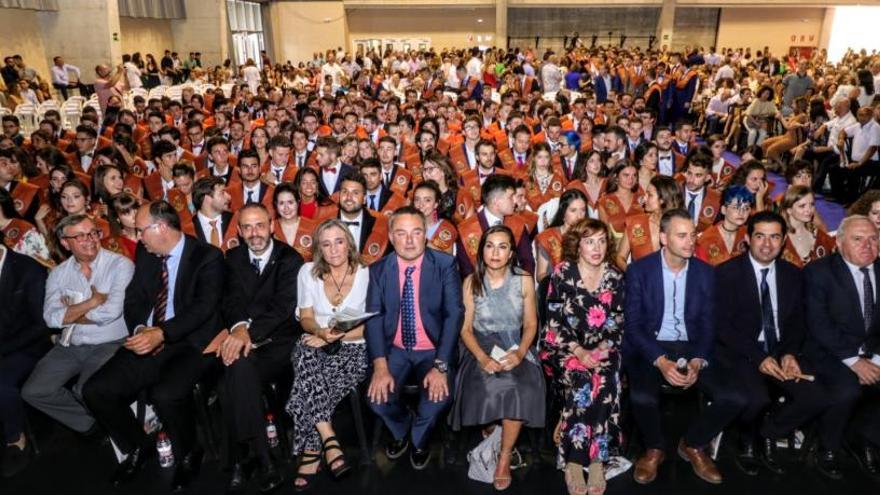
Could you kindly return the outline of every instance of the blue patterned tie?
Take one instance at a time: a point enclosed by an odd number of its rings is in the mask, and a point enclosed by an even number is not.
[[[405,274],[405,281],[403,291],[401,306],[402,340],[405,350],[411,350],[414,348],[416,343],[416,321],[414,295],[414,286],[412,276],[415,266],[406,267]]]

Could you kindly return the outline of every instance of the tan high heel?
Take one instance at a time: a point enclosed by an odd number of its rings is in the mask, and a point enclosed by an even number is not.
[[[588,491],[588,488],[583,476],[583,468],[581,465],[574,463],[567,463],[565,469],[565,482],[569,495],[586,495]]]
[[[510,487],[512,483],[512,478],[510,474],[510,459],[512,452],[510,451],[500,451],[496,467],[496,472],[494,476],[493,483],[494,488],[498,491],[503,491]],[[507,476],[501,476],[498,475],[499,468],[505,465],[502,459],[506,458]]]
[[[589,467],[589,478],[587,482],[587,490],[590,495],[603,495],[607,487],[607,484],[604,473],[604,465],[600,462],[592,462]]]

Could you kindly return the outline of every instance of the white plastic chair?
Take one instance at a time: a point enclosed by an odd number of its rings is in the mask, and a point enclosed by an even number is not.
[[[228,83],[221,85],[221,88],[226,98],[227,98],[231,97],[234,84]]]
[[[37,109],[33,103],[28,102],[17,105],[13,113],[19,120],[22,132],[27,135],[34,131],[37,126]]]

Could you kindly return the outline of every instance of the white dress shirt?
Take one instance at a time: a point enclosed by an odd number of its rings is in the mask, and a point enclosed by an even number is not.
[[[503,218],[498,217],[491,213],[489,209],[484,207],[482,211],[483,211],[487,222],[488,227],[493,227],[494,226],[503,224]]]
[[[335,189],[341,166],[339,161],[332,166],[337,170],[334,172],[329,172],[326,167],[321,169],[321,178],[326,190],[329,194],[333,194]]]
[[[54,64],[51,69],[51,75],[53,84],[58,84],[66,86],[70,84],[69,72],[73,72],[76,74],[78,81],[81,77],[81,73],[78,67],[69,64],[65,64],[60,67]]]
[[[851,263],[844,258],[843,260],[849,269],[858,293],[858,300],[863,316],[865,311],[864,302],[864,275],[859,267]],[[874,290],[874,300],[877,301],[877,281],[873,263],[867,266],[872,286]],[[858,355],[842,360],[847,366],[851,366],[859,359]],[[880,356],[876,355],[870,360],[876,365],[880,366]]]
[[[757,262],[750,254],[749,259],[753,268],[756,279],[757,289],[759,297],[759,303],[761,294],[762,269],[768,269],[767,278],[766,278],[769,290],[771,302],[773,310],[774,327],[776,329],[777,343],[780,338],[780,330],[778,322],[778,304],[775,260],[768,265],[764,266]],[[759,334],[758,341],[764,343],[765,337],[763,329]]]
[[[361,230],[363,226],[364,216],[364,211],[362,208],[357,218],[351,219],[345,218],[344,214],[340,214],[340,220],[345,224],[349,231],[352,235],[355,243],[357,247],[358,251],[360,251]],[[356,222],[356,225],[350,225],[345,222]]]
[[[858,124],[845,129],[847,136],[852,137],[851,154],[852,161],[860,161],[872,146],[880,147],[880,125],[876,120],[872,119],[865,125]],[[875,150],[874,154],[868,159],[872,161],[877,161],[880,154]]]
[[[695,206],[694,210],[695,214],[693,220],[694,224],[698,225],[704,196],[705,188],[702,188],[697,191],[691,191],[685,188],[684,201],[684,209],[688,211],[688,207],[693,196]]]
[[[673,152],[671,150],[666,152],[660,151],[658,149],[658,171],[660,175],[664,175],[670,177],[674,175],[675,167],[675,160]]]
[[[213,228],[211,224],[216,219],[216,228],[218,232],[221,243],[222,244],[224,233],[224,228],[222,219],[222,215],[218,215],[215,219],[211,219],[199,211],[196,216],[200,224],[205,237],[205,241],[210,243],[211,235]]]

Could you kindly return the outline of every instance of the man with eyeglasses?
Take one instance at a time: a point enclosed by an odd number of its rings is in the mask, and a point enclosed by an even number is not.
[[[30,405],[86,437],[96,437],[99,429],[94,417],[84,405],[81,393],[84,385],[115,353],[128,333],[123,314],[125,291],[134,273],[134,266],[129,258],[101,248],[101,231],[91,217],[84,215],[72,215],[62,219],[54,231],[62,246],[71,253],[71,257],[50,272],[47,282],[42,316],[50,328],[62,329],[61,335],[47,355],[39,362],[22,389],[22,396]],[[73,378],[75,382],[71,389],[66,386]]]
[[[162,200],[140,206],[135,217],[135,229],[140,242],[136,254],[134,274],[125,291],[124,316],[128,335],[121,348],[86,384],[83,390],[85,402],[118,448],[126,457],[113,474],[111,481],[116,487],[133,479],[156,450],[130,408],[130,403],[145,392],[154,406],[171,441],[177,465],[172,477],[172,489],[179,490],[188,485],[200,467],[203,451],[196,446],[193,388],[203,374],[216,364],[216,357],[202,353],[223,327],[220,310],[224,273],[223,257],[220,250],[184,234],[181,230],[180,218],[172,205]]]
[[[81,171],[90,175],[93,171],[91,166],[97,146],[97,142],[98,132],[93,128],[81,123],[76,129],[75,145],[76,149],[76,162],[79,166]]]

